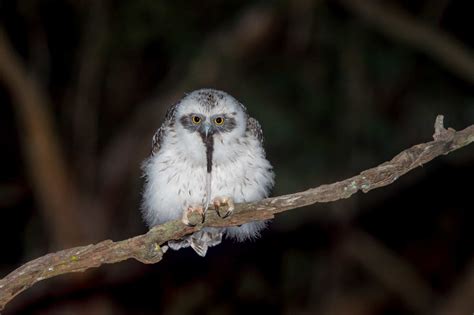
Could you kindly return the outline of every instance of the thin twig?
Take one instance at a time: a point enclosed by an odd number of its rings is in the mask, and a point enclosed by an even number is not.
[[[349,10],[375,26],[377,30],[391,37],[409,44],[430,57],[444,66],[447,70],[468,82],[474,85],[474,55],[472,51],[462,43],[443,31],[424,24],[408,14],[392,6],[385,2],[369,0],[340,0],[341,3]]]
[[[98,105],[100,97],[100,85],[96,82],[100,80],[107,60],[104,47],[107,43],[109,33],[108,14],[108,0],[97,0],[84,7],[86,16],[81,35],[81,39],[77,55],[77,79],[73,80],[69,92],[69,97],[66,97],[69,106],[65,106],[66,110],[69,107],[68,122],[72,127],[72,138],[74,153],[76,157],[76,168],[81,171],[78,175],[80,182],[81,188],[89,193],[94,191],[95,177],[97,161],[98,125]]]
[[[0,310],[18,294],[42,280],[63,274],[83,271],[106,264],[110,264],[133,258],[143,263],[157,263],[162,259],[164,252],[160,246],[169,240],[178,239],[187,234],[195,232],[205,226],[220,227],[234,226],[253,221],[271,219],[275,214],[317,203],[329,202],[350,197],[360,190],[365,193],[371,190],[391,184],[401,176],[413,169],[424,164],[441,155],[447,154],[469,144],[474,141],[474,124],[461,131],[447,130],[442,126],[443,116],[438,116],[435,125],[435,141],[419,144],[403,151],[390,160],[376,167],[363,171],[358,175],[342,181],[296,193],[262,200],[258,202],[237,204],[234,214],[229,218],[221,220],[212,210],[207,217],[205,222],[194,227],[188,227],[179,220],[171,221],[153,228],[148,233],[125,240],[116,242],[108,240],[92,245],[73,248],[49,254],[27,263],[0,280]]]

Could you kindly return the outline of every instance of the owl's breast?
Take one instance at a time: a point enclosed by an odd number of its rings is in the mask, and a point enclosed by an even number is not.
[[[270,190],[273,185],[273,180],[274,176],[270,163],[266,160],[263,148],[256,142],[245,139],[232,143],[228,143],[216,141],[213,159],[212,180],[212,198],[219,197],[232,197],[235,202],[248,202],[260,200],[268,196]]]
[[[194,205],[203,204],[205,200],[205,186],[206,170],[205,166],[197,164],[188,156],[179,153],[179,151],[169,147],[166,151],[161,151],[156,155],[151,157],[147,162],[145,166],[146,181],[144,195],[144,211],[147,222],[152,225],[180,218],[185,208],[190,205]]]
[[[169,150],[171,150],[173,154],[181,159],[186,160],[185,162],[190,163],[190,167],[204,167],[206,164],[206,148],[200,135],[196,132],[191,132],[184,130],[178,132],[176,136],[170,139],[168,144]]]
[[[196,153],[188,154],[189,149],[185,151],[181,145],[169,145],[147,161],[145,168],[146,182],[144,195],[145,215],[147,221],[152,225],[180,218],[185,208],[189,206],[204,205],[207,199],[206,184],[207,170],[205,156],[201,161]],[[211,200],[217,197],[231,197],[236,202],[249,202],[259,200],[268,196],[269,191],[273,184],[273,174],[270,163],[265,159],[263,149],[250,143],[235,143],[229,146],[224,143],[216,143],[213,158],[211,177]],[[195,149],[204,155],[203,150],[198,145]]]

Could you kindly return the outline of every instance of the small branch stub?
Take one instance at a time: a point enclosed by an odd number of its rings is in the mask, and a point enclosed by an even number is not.
[[[433,139],[437,141],[439,140],[440,141],[450,139],[453,137],[456,131],[455,130],[451,128],[445,129],[444,124],[444,116],[439,114],[436,118],[434,127],[435,131],[433,135]]]

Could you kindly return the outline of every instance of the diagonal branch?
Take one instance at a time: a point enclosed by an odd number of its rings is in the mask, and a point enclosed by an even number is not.
[[[212,211],[207,217],[205,223],[192,227],[187,227],[179,220],[171,221],[153,228],[147,233],[126,240],[115,242],[108,240],[92,245],[72,248],[49,254],[27,263],[0,280],[0,310],[18,294],[40,281],[49,278],[68,273],[79,272],[106,264],[110,264],[133,258],[143,263],[158,263],[162,258],[165,251],[159,246],[170,240],[180,238],[185,235],[200,230],[203,226],[222,227],[239,225],[252,221],[270,219],[277,213],[317,203],[329,202],[350,197],[360,190],[365,193],[377,188],[391,184],[401,176],[415,168],[427,163],[440,155],[445,155],[474,141],[474,124],[458,132],[443,127],[443,116],[438,116],[435,123],[435,132],[433,141],[416,145],[399,153],[393,159],[345,180],[296,193],[266,199],[258,202],[238,204],[234,213],[230,218],[221,219]]]

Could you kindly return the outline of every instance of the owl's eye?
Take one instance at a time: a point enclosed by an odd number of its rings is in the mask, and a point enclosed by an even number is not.
[[[218,117],[214,119],[214,123],[217,125],[219,125],[219,126],[224,124],[224,118],[220,117]]]
[[[197,125],[200,124],[202,119],[198,116],[192,116],[192,120],[193,124]]]

